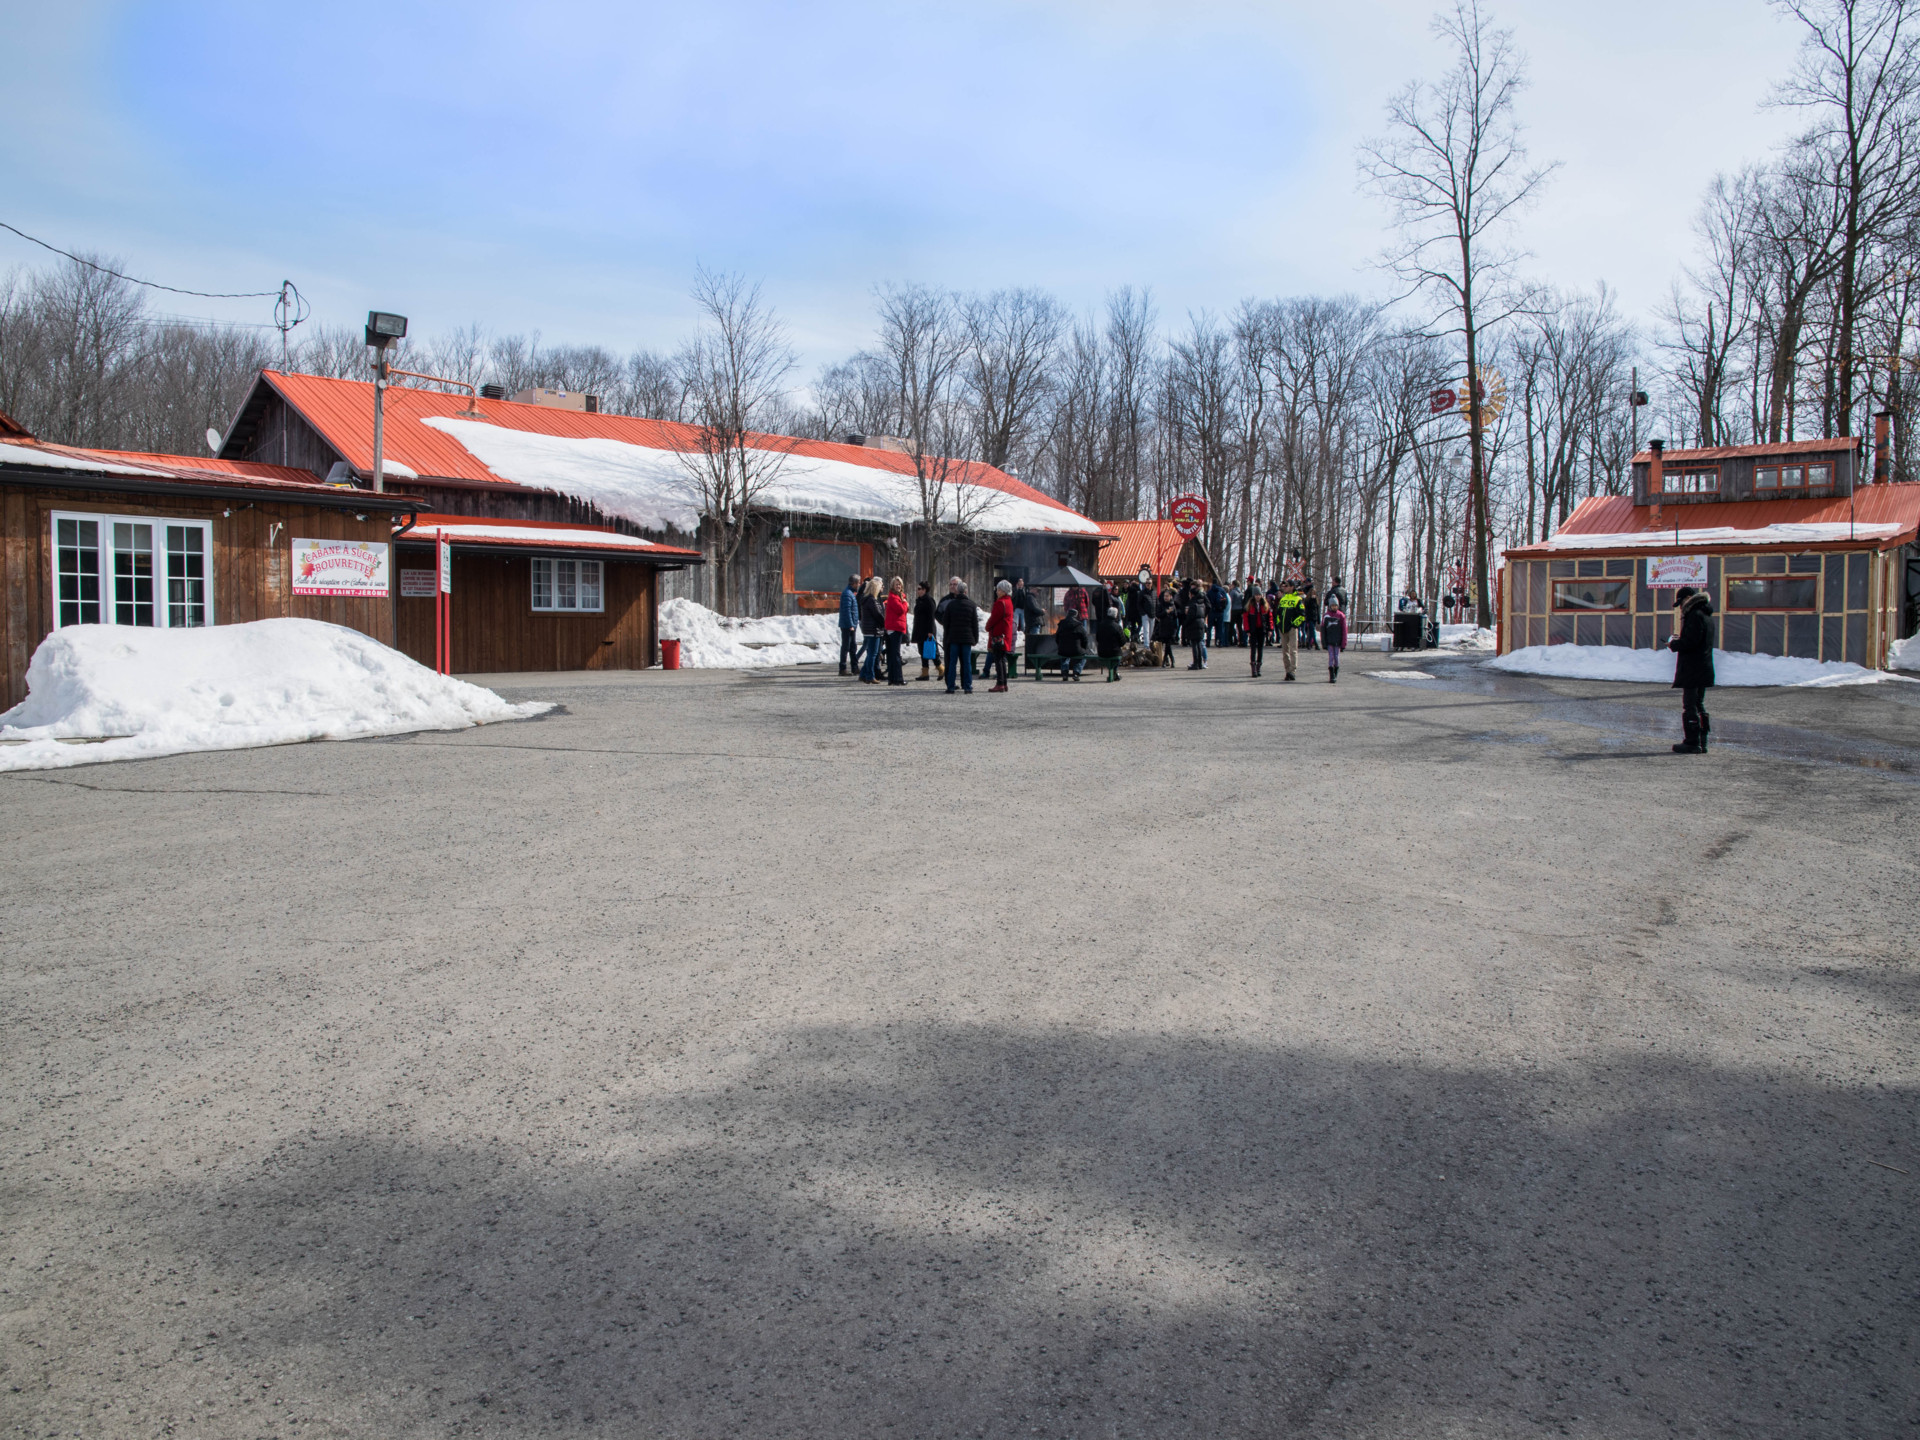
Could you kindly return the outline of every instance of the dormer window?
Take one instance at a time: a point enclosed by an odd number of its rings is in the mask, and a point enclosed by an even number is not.
[[[1663,476],[1660,493],[1666,496],[1706,495],[1717,495],[1719,490],[1719,473],[1717,468],[1701,468],[1697,469],[1674,469],[1666,471]]]
[[[1808,488],[1826,488],[1832,484],[1832,466],[1828,463],[1803,465],[1758,466],[1755,472],[1755,491],[1798,490]]]

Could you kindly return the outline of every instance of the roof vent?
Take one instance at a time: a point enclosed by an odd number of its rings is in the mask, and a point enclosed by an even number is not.
[[[855,432],[848,432],[844,437],[844,443],[855,446],[863,446],[866,442],[865,435]]]
[[[505,400],[509,396],[505,385],[494,383],[481,384],[479,391],[480,398],[492,400]]]
[[[587,413],[599,413],[601,408],[600,396],[589,394],[585,397],[585,409]]]

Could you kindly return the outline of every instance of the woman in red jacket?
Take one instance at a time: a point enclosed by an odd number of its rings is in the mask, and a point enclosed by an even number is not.
[[[1012,585],[1003,578],[996,586],[996,597],[990,612],[986,630],[989,648],[988,664],[996,673],[996,682],[990,689],[990,693],[1008,691],[1008,669],[1015,631],[1015,614],[1011,595]]]
[[[906,637],[910,615],[910,606],[904,592],[904,581],[899,577],[894,577],[890,582],[884,606],[884,629],[887,664],[887,685],[903,687],[906,683],[903,672],[902,645]]]

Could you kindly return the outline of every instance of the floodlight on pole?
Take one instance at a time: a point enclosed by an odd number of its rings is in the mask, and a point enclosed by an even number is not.
[[[406,336],[408,324],[407,317],[388,312],[369,311],[365,331],[366,344],[375,351],[374,430],[373,488],[375,492],[384,492],[384,462],[383,443],[384,421],[384,392],[387,387],[389,371],[387,357],[389,346]]]

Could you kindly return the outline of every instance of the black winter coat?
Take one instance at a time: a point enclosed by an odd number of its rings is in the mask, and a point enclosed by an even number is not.
[[[1096,627],[1096,637],[1097,653],[1103,658],[1115,658],[1122,654],[1127,642],[1126,630],[1120,621],[1109,616],[1101,616]]]
[[[1056,651],[1062,658],[1074,658],[1084,655],[1087,650],[1087,632],[1084,622],[1069,614],[1061,620],[1054,635]]]
[[[1152,637],[1155,643],[1172,644],[1178,638],[1178,622],[1176,608],[1171,597],[1161,596],[1156,608]]]
[[[868,635],[877,635],[884,631],[884,613],[880,601],[862,591],[859,601],[859,618],[861,631]]]
[[[956,596],[951,595],[941,601],[938,608],[938,617],[944,631],[945,644],[950,649],[971,649],[979,642],[979,628],[978,613],[969,595],[963,593]]]
[[[935,638],[936,603],[930,594],[915,597],[910,641],[916,646],[925,641]]]
[[[1712,604],[1708,594],[1700,593],[1688,599],[1682,610],[1679,632],[1668,643],[1677,656],[1673,688],[1707,688],[1715,685],[1713,654],[1715,642]]]

